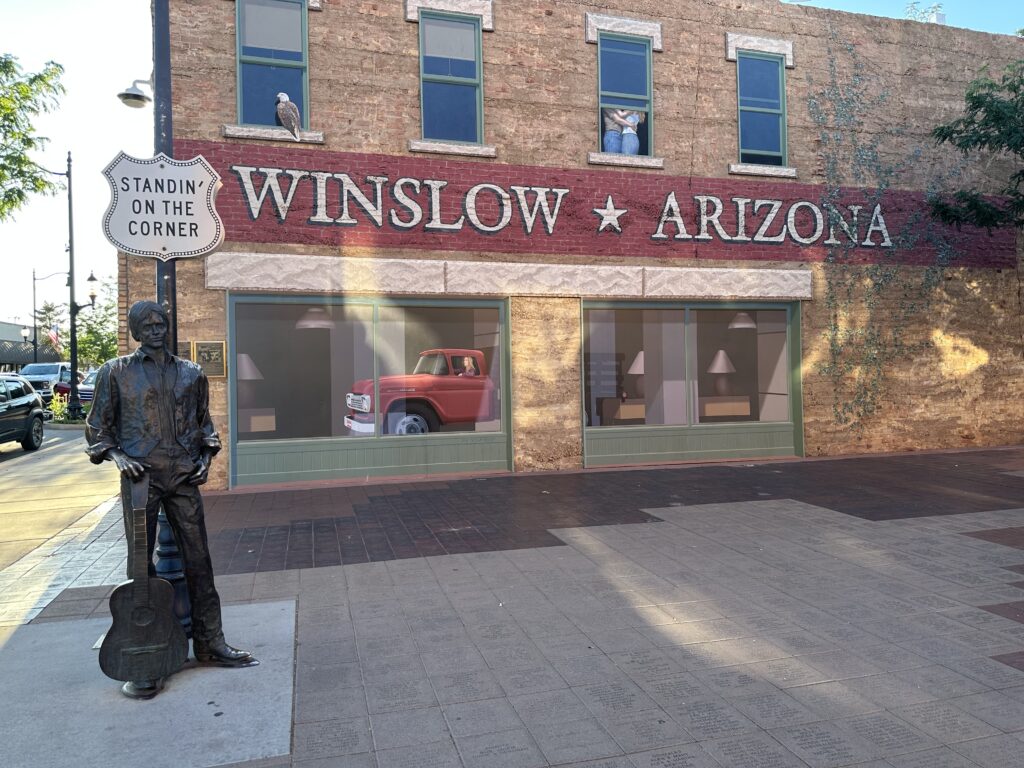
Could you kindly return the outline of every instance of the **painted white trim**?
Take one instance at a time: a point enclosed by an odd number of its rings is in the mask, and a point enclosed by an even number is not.
[[[206,287],[236,290],[257,290],[405,294],[443,294],[445,262],[427,260],[342,258],[304,255],[221,252],[207,259],[206,274]]]
[[[812,271],[806,268],[788,269],[696,268],[668,268],[646,267],[645,272],[645,297],[655,298],[760,299],[813,299]]]
[[[564,296],[600,299],[635,298],[808,300],[813,298],[811,269],[651,267],[632,265],[565,265],[561,264],[332,257],[219,251],[206,258],[206,287],[211,289],[295,292],[497,296]]]
[[[599,32],[607,32],[650,38],[652,50],[663,51],[662,29],[661,23],[588,12],[585,15],[585,39],[587,43],[597,43]]]
[[[222,135],[227,138],[234,138],[277,141],[295,143],[324,144],[324,134],[320,131],[308,131],[300,130],[298,142],[290,131],[282,127],[267,126],[222,125]]]
[[[664,168],[664,158],[633,155],[626,155],[619,153],[589,152],[587,158],[588,164],[614,166],[649,168],[660,169]]]
[[[419,9],[451,12],[479,16],[481,20],[482,31],[494,31],[493,6],[493,0],[405,0],[405,17],[407,22],[419,22]]]
[[[782,178],[797,178],[797,171],[795,167],[765,165],[744,163],[730,163],[727,170],[730,174]]]
[[[726,58],[730,61],[736,61],[738,50],[756,51],[784,55],[786,68],[795,68],[793,45],[793,41],[767,38],[729,32],[731,33],[726,33]]]
[[[478,145],[430,140],[410,139],[408,145],[409,152],[414,152],[483,157],[496,157],[496,147],[488,145]]]

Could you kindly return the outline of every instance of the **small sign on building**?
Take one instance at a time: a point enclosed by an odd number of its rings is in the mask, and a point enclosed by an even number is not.
[[[108,240],[121,251],[133,255],[167,260],[200,256],[217,249],[224,239],[224,227],[215,207],[215,196],[221,185],[220,176],[201,155],[185,161],[174,160],[161,153],[152,159],[139,159],[121,152],[103,171],[112,189],[112,200],[103,220],[103,229]]]

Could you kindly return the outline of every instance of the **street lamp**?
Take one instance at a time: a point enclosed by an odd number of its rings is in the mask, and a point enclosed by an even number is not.
[[[34,268],[32,274],[33,285],[32,292],[32,301],[33,309],[32,313],[33,323],[32,337],[33,351],[33,362],[38,362],[38,340],[37,335],[39,318],[38,318],[36,302],[36,283],[40,281],[48,279],[58,275],[68,275],[68,272],[56,272],[46,276],[37,278]]]
[[[53,175],[64,176],[67,180],[68,214],[68,226],[69,238],[68,242],[69,266],[68,276],[70,321],[70,353],[71,377],[68,404],[68,416],[72,419],[81,419],[82,409],[78,389],[77,372],[78,368],[77,349],[77,336],[76,317],[78,312],[85,307],[75,302],[75,277],[72,172],[72,158],[70,150],[67,156],[67,168],[65,172],[51,171],[39,165],[40,169]],[[95,305],[95,289],[90,293],[91,307]],[[89,282],[96,282],[96,278],[91,272]]]

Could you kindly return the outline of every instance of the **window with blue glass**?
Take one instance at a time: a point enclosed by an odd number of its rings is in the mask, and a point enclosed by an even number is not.
[[[481,31],[479,18],[423,13],[420,18],[422,139],[473,143],[482,143],[482,98]]]
[[[618,153],[626,155],[651,155],[653,131],[651,105],[651,45],[649,39],[631,38],[609,34],[600,34],[598,41],[599,77],[599,98],[600,106],[598,118],[601,150],[607,153]]]
[[[786,165],[786,139],[784,61],[782,56],[741,51],[737,53],[738,98],[739,108],[739,150],[741,163],[781,166]]]
[[[298,109],[302,128],[308,128],[307,39],[305,0],[237,0],[238,88],[239,122],[244,125],[281,126],[278,116],[278,95],[283,93]]]

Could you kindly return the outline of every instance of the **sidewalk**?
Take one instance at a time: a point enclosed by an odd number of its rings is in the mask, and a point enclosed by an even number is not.
[[[1012,768],[1024,764],[1024,449],[512,477],[208,496],[208,523],[230,642],[254,650],[262,666],[240,670],[186,668],[154,702],[128,702],[99,671],[92,646],[107,626],[108,566],[123,541],[103,540],[110,553],[102,566],[63,575],[94,586],[67,588],[28,624],[0,628],[0,721],[6,725],[0,760],[7,766],[204,766],[388,768],[536,768],[559,765],[611,768],[764,768],[861,766],[865,768]],[[109,524],[121,514],[113,507],[92,513]]]

